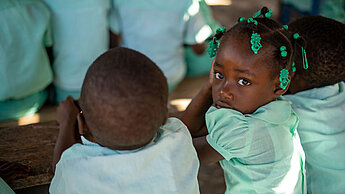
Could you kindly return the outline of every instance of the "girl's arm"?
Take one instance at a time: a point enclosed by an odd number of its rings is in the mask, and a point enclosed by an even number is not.
[[[214,61],[213,60],[211,67],[209,78],[209,82],[205,85],[193,99],[187,108],[183,113],[181,117],[182,122],[186,125],[190,132],[193,137],[197,137],[206,135],[208,133],[205,127],[205,114],[209,108],[212,104],[213,100],[212,99],[212,93],[213,71],[213,65]]]
[[[181,117],[182,122],[186,125],[190,132],[193,137],[197,136],[201,136],[197,134],[199,134],[203,127],[205,122],[205,114],[209,108],[212,104],[212,95],[211,86],[207,83],[201,90],[192,100],[188,107],[187,108],[183,113]]]
[[[212,147],[209,145],[206,139],[206,136],[201,136],[203,137],[193,138],[193,144],[197,152],[198,157],[200,162],[200,164],[214,163],[224,159],[224,157],[220,154]]]

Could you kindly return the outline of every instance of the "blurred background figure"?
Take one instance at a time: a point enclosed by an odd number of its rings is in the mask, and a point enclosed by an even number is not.
[[[88,68],[95,59],[101,54],[109,49],[109,39],[108,14],[110,7],[110,0],[76,0],[72,1],[68,0],[44,0],[49,7],[52,13],[52,36],[54,41],[53,52],[53,60],[54,82],[56,98],[55,96],[56,102],[60,102],[68,96],[72,96],[76,99],[79,97],[83,80]]]
[[[295,14],[304,16],[309,15],[319,15],[333,19],[343,23],[345,23],[345,0],[282,0],[281,7],[281,23],[286,24],[290,22]]]
[[[141,52],[146,55],[156,63],[161,68],[168,80],[169,91],[172,91],[182,80],[185,76],[187,69],[184,57],[184,50],[183,45],[190,45],[192,50],[197,54],[202,54],[205,50],[204,42],[212,33],[210,26],[206,23],[204,18],[200,11],[199,0],[179,0],[171,1],[151,0],[141,1],[113,0],[112,4],[113,8],[110,17],[110,26],[113,33],[121,36],[121,46],[127,47]]]
[[[212,60],[209,56],[207,52],[200,53],[196,53],[191,46],[186,46],[184,47],[185,51],[185,58],[187,66],[187,76],[192,76],[192,77],[196,76],[205,75],[209,74],[210,69]],[[206,23],[211,29],[212,30],[212,34],[215,34],[216,30],[216,29],[220,27],[220,25],[213,17],[211,8],[209,7],[205,1],[206,0],[199,0],[199,6],[200,12],[203,18]],[[206,47],[208,46],[209,40],[207,40],[206,43]]]
[[[50,13],[47,7],[39,0],[1,0],[0,3],[0,90],[0,121],[20,118],[20,117],[33,114],[43,105],[47,98],[48,94],[45,88],[53,81],[53,76],[48,57],[45,47],[49,47],[53,44],[50,34]]]

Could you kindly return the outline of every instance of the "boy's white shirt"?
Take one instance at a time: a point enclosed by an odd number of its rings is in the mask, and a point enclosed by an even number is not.
[[[199,193],[197,176],[199,164],[196,152],[192,144],[192,139],[186,126],[179,120],[175,118],[169,118],[166,124],[159,129],[156,137],[152,142],[145,146],[136,150],[126,151],[119,151],[109,149],[83,139],[84,144],[75,144],[64,152],[56,167],[55,174],[50,187],[50,193],[129,193]]]

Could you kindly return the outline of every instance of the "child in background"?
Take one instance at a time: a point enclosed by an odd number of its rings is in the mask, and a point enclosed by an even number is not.
[[[45,47],[52,46],[52,40],[50,34],[50,13],[47,7],[39,0],[29,0],[25,1],[19,0],[1,0],[0,3],[0,91],[0,121],[20,118],[20,117],[33,114],[39,110],[46,100],[48,95],[45,89],[52,81],[53,77],[47,53]]]
[[[289,90],[293,94],[285,97],[293,102],[292,107],[301,120],[298,126],[298,132],[300,136],[302,145],[306,155],[306,164],[308,192],[313,193],[343,193],[345,189],[344,181],[345,177],[345,122],[344,118],[345,112],[345,84],[341,81],[345,79],[345,25],[337,21],[320,16],[307,16],[292,22],[289,26],[289,30],[298,33],[306,39],[307,44],[306,51],[308,55],[308,70],[303,68],[301,55],[297,55],[295,62],[297,69]]]
[[[187,72],[186,76],[192,76],[190,77],[196,76],[205,75],[209,74],[210,66],[211,68],[212,58],[209,57],[207,52],[205,52],[201,54],[197,54],[194,52],[192,47],[187,45],[188,46],[184,46],[185,52],[184,51],[187,68]],[[215,21],[212,15],[212,11],[210,7],[208,6],[204,0],[199,0],[199,5],[200,13],[203,17],[206,23],[211,29],[213,35],[216,31],[216,29],[220,27],[219,22]],[[206,41],[207,45],[209,41]]]
[[[212,46],[209,51],[211,56],[216,55],[210,75],[210,81],[192,101],[182,116],[182,120],[186,125],[194,137],[201,136],[194,139],[194,143],[201,163],[219,162],[224,171],[227,188],[225,193],[305,193],[304,160],[304,155],[296,129],[298,120],[289,103],[280,96],[287,91],[291,77],[292,61],[294,54],[294,46],[290,40],[290,34],[279,24],[268,18],[273,12],[265,7],[247,20],[240,18],[238,23],[227,32],[223,29],[217,30]],[[203,131],[205,123],[208,131]],[[257,18],[262,14],[266,18]],[[215,53],[219,46],[219,50]]]
[[[109,49],[109,37],[108,14],[110,7],[110,0],[76,0],[72,1],[68,0],[44,0],[51,10],[52,14],[52,31],[54,41],[53,52],[53,60],[54,80],[56,99],[57,102],[63,101],[67,96],[79,97],[82,83],[88,68],[95,59],[102,53]]]
[[[176,0],[172,1],[152,0],[139,0],[135,1],[121,0],[113,0],[113,9],[110,18],[110,26],[113,33],[119,35],[121,34],[122,39],[121,46],[131,48],[139,51],[151,58],[162,70],[168,81],[169,91],[172,91],[184,77],[186,73],[186,65],[184,57],[184,51],[183,44],[191,45],[194,52],[201,55],[205,50],[204,42],[212,33],[210,28],[205,22],[199,11],[199,4],[198,0]]]
[[[50,193],[159,193],[199,193],[197,178],[199,164],[195,150],[192,144],[192,140],[187,128],[180,120],[173,118],[167,119],[167,105],[168,89],[166,79],[160,69],[148,58],[139,52],[125,48],[115,48],[100,56],[90,67],[86,75],[82,88],[81,96],[79,101],[82,112],[78,117],[79,132],[82,136],[82,143],[77,143],[74,131],[78,110],[70,96],[57,109],[57,119],[60,125],[60,131],[54,153],[53,169],[57,163],[54,177],[50,187]]]

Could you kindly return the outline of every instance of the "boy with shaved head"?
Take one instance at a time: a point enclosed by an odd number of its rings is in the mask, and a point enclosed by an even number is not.
[[[196,153],[193,147],[191,137],[185,125],[179,120],[175,118],[167,118],[167,103],[168,91],[167,82],[161,70],[148,58],[139,52],[125,48],[115,48],[101,55],[90,67],[85,77],[79,102],[81,114],[75,105],[72,98],[68,98],[58,106],[57,119],[60,125],[60,132],[54,152],[53,169],[57,163],[54,177],[51,184],[50,193],[93,193],[97,192],[104,193],[199,193],[197,179],[197,174],[199,165]],[[79,134],[81,134],[81,143],[76,137],[74,128],[78,119]]]

